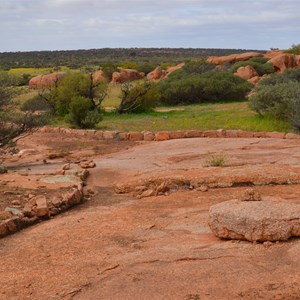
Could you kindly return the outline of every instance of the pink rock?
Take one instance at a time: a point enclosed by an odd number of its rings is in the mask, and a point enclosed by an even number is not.
[[[247,80],[249,83],[255,85],[260,81],[261,77],[259,76],[255,76]]]
[[[266,132],[266,137],[269,138],[284,139],[285,137],[285,133],[277,132]]]
[[[209,225],[214,234],[218,237],[228,239],[236,239],[252,241],[273,241],[286,240],[291,237],[295,236],[300,236],[300,206],[296,204],[286,202],[270,201],[247,201],[231,200],[212,206],[209,211]]]
[[[169,134],[168,132],[157,132],[155,135],[155,140],[158,141],[163,141],[168,140],[170,139]]]
[[[185,131],[184,137],[187,138],[197,138],[202,137],[203,134],[202,131],[194,130],[188,130],[190,131]]]
[[[40,197],[36,197],[36,215],[39,217],[44,217],[49,216],[49,210],[47,200],[45,197],[41,196]]]
[[[286,139],[300,139],[300,135],[298,134],[291,133],[287,133],[285,136]]]
[[[40,75],[32,78],[29,82],[29,88],[32,89],[50,88],[58,82],[59,80],[60,79],[66,75],[66,73],[62,72],[56,72],[54,73],[53,73],[45,75]]]
[[[138,72],[137,70],[129,69],[124,69],[120,68],[120,72],[114,72],[112,75],[112,83],[122,83],[135,80],[141,79],[146,75],[142,72]]]
[[[234,75],[246,80],[248,80],[254,77],[257,77],[258,75],[258,74],[254,68],[252,66],[248,65],[249,66],[239,67],[237,70],[234,74]]]
[[[140,132],[129,132],[128,137],[129,140],[134,141],[139,141],[144,139],[144,134]]]
[[[296,67],[296,60],[295,55],[286,53],[282,53],[270,59],[269,62],[273,64],[274,68],[279,72],[283,72],[284,70],[288,68],[292,68]]]
[[[102,70],[98,70],[100,71],[95,71],[97,72],[93,73],[92,77],[93,79],[93,83],[96,83],[102,81],[106,81],[105,75],[103,71]]]
[[[186,131],[173,131],[169,132],[169,138],[172,139],[180,139],[185,138],[187,134]]]
[[[146,141],[153,141],[155,137],[155,134],[153,132],[147,131],[142,135],[144,135],[143,139]]]
[[[238,54],[234,54],[226,56],[214,56],[208,57],[207,61],[212,63],[216,65],[221,65],[225,63],[232,63],[240,61],[245,61],[250,59],[251,58],[256,57],[260,57],[264,56],[260,53],[258,52],[245,52],[247,53]]]

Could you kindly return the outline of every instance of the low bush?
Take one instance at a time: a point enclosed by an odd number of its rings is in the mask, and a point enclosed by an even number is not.
[[[205,72],[202,74],[194,74],[180,78],[176,80],[172,77],[166,79],[160,82],[159,87],[161,95],[160,103],[171,105],[211,102],[218,102],[239,100],[244,99],[247,93],[251,90],[251,86],[247,81],[235,76],[231,73],[224,71],[218,71],[214,70]]]
[[[270,115],[278,119],[288,121],[290,124],[298,129],[300,128],[300,69],[293,69],[291,70],[286,70],[280,74],[275,74],[261,81],[257,86],[254,94],[250,98],[250,107],[261,115]]]
[[[67,121],[76,127],[86,129],[90,128],[94,128],[102,119],[102,117],[101,113],[97,110],[93,109],[90,99],[84,97],[78,96],[72,98],[70,104],[69,109],[69,113],[67,116]]]
[[[135,85],[129,82],[123,83],[121,90],[121,102],[117,110],[119,114],[120,113],[141,113],[145,112],[150,111],[156,106],[160,98],[160,95],[155,85],[147,81],[143,82]]]

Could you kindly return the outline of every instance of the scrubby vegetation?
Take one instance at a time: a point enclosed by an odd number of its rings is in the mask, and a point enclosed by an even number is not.
[[[244,99],[247,93],[251,90],[251,86],[247,81],[235,76],[231,73],[223,70],[218,70],[211,64],[201,60],[200,62],[187,64],[185,67],[173,73],[166,79],[160,82],[158,87],[161,94],[161,103],[170,105],[215,102],[231,101]]]
[[[0,147],[3,147],[10,143],[15,139],[20,137],[31,131],[37,126],[44,124],[46,120],[45,116],[42,114],[37,114],[32,110],[24,112],[19,112],[17,108],[17,104],[13,101],[12,102],[12,97],[16,94],[16,90],[14,88],[14,77],[2,71],[0,74]]]
[[[217,49],[195,48],[113,48],[115,49],[105,48],[101,49],[80,50],[60,51],[43,51],[21,52],[8,52],[0,53],[0,69],[23,68],[40,68],[44,67],[57,68],[61,66],[66,66],[72,69],[76,69],[86,66],[102,66],[106,65],[105,69],[110,65],[119,65],[124,62],[128,63],[129,61],[136,64],[136,69],[144,72],[141,67],[146,65],[145,64],[150,63],[155,65],[165,63],[180,63],[188,59],[192,59],[201,57],[229,55],[235,53],[240,53],[252,50],[238,49]]]
[[[293,44],[291,48],[286,51],[288,53],[294,54],[296,55],[300,55],[300,44]]]
[[[268,59],[261,57],[254,57],[256,58],[252,58],[246,61],[237,62],[230,67],[230,72],[235,73],[239,67],[242,67],[250,65],[251,66],[255,69],[259,76],[261,76],[265,74],[270,74],[275,72],[274,68],[272,64],[267,62],[269,60]]]
[[[250,99],[250,106],[259,114],[263,116],[270,115],[280,120],[284,120],[288,122],[293,126],[300,129],[300,68],[290,70],[286,70],[280,74],[275,74],[261,81],[259,85],[256,87],[255,92]]]
[[[216,51],[212,49],[102,49],[98,50],[54,51],[24,53],[22,60],[19,54],[0,53],[0,61],[13,64],[19,59],[18,66],[26,66],[31,68],[21,68],[2,71],[1,75],[9,83],[1,92],[8,91],[9,97],[4,94],[0,96],[6,104],[2,107],[8,107],[7,103],[14,107],[14,111],[22,110],[20,116],[31,116],[51,111],[53,124],[81,128],[95,128],[120,129],[124,127],[120,122],[134,123],[133,127],[139,128],[138,121],[145,126],[140,130],[179,129],[210,129],[224,128],[262,131],[264,125],[267,130],[286,131],[290,125],[300,129],[300,69],[286,70],[283,74],[274,73],[274,68],[265,57],[257,57],[244,61],[231,64],[227,63],[217,67],[202,58],[208,55],[223,55],[244,52],[239,50]],[[214,110],[210,104],[221,103],[229,103],[232,107],[234,102],[248,101],[246,97],[254,86],[234,74],[239,67],[251,65],[260,76],[267,75],[256,87],[250,99],[250,106],[253,111],[249,110],[243,124],[239,120],[240,111],[236,111],[234,117],[227,108],[224,116]],[[146,74],[153,70],[158,65],[164,70],[184,61],[185,65],[156,83],[143,79],[122,84],[108,85],[113,72],[118,71],[117,67],[135,69]],[[68,73],[51,88],[28,92],[22,97],[20,107],[11,101],[11,97],[24,92],[30,78],[35,75],[49,73],[54,71],[63,71]],[[162,113],[155,111],[156,107],[185,105],[182,113],[178,112]],[[100,68],[108,81],[102,80],[94,82],[92,73]],[[2,113],[2,120],[7,125],[9,113]],[[204,103],[209,112],[203,114],[202,107]],[[299,45],[293,45],[290,51],[297,51]],[[109,108],[109,112],[104,112],[103,103]],[[181,118],[179,123],[172,117]],[[32,68],[39,65],[44,68]],[[60,66],[64,59],[64,67]],[[149,124],[144,120],[152,120]],[[73,56],[67,57],[71,52]]]

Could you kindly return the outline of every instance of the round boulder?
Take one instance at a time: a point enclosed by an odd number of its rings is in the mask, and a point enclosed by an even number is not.
[[[209,225],[214,234],[219,238],[245,240],[252,241],[284,241],[291,237],[295,237],[300,236],[300,204],[281,202],[271,200],[259,201],[249,201],[231,200],[212,206],[209,212]]]

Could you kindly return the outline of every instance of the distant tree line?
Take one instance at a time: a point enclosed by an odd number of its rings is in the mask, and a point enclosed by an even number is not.
[[[76,69],[86,66],[92,66],[114,64],[118,64],[127,60],[133,61],[138,64],[149,62],[159,64],[169,62],[175,63],[182,62],[189,59],[200,58],[204,58],[210,56],[220,56],[245,52],[255,50],[235,49],[223,49],[201,48],[105,48],[101,49],[79,50],[57,51],[42,51],[20,52],[6,52],[0,53],[0,69],[7,70],[13,68],[30,68],[49,67],[53,68],[61,66],[65,66]]]

